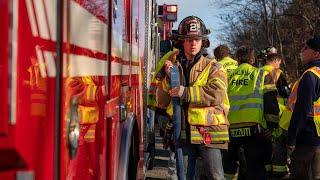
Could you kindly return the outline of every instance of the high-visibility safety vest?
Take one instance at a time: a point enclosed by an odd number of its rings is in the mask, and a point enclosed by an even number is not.
[[[230,57],[225,57],[223,58],[219,61],[227,72],[228,76],[232,73],[232,71],[236,69],[238,66],[238,62]]]
[[[263,104],[264,78],[266,73],[263,69],[259,69],[247,63],[244,63],[239,65],[237,69],[233,71],[229,78],[228,91],[230,102],[230,111],[228,117],[230,124],[247,123],[257,123],[263,127],[263,128],[267,128],[266,122],[263,117]]]
[[[287,131],[289,126],[291,118],[294,108],[297,98],[297,93],[299,84],[301,79],[306,72],[311,72],[317,76],[320,80],[320,68],[318,67],[311,67],[303,73],[301,77],[296,81],[294,85],[291,93],[289,97],[288,102],[282,116],[280,120],[279,126]],[[309,117],[313,117],[317,132],[318,136],[320,136],[320,98],[319,98],[314,102],[313,103],[313,112],[309,113],[308,115]]]
[[[265,71],[269,72],[269,73],[271,76],[273,80],[275,85],[276,85],[279,78],[282,72],[279,68],[276,68],[270,65],[266,65],[262,67]],[[277,100],[280,112],[279,113],[279,117],[281,117],[283,112],[285,108],[286,99],[280,96],[277,96]]]
[[[210,70],[215,65],[217,69],[225,71],[220,63],[213,63],[217,61],[210,61],[207,65],[199,75],[196,80],[189,88],[189,94],[191,98],[190,103],[188,110],[188,121],[190,125],[190,136],[192,144],[202,144],[200,143],[210,144],[228,142],[229,138],[228,127],[229,123],[225,115],[225,112],[218,113],[215,107],[210,106],[206,107],[200,106],[196,106],[197,102],[201,102],[201,98],[199,86],[205,86],[209,82],[214,82],[220,84],[221,87],[225,87],[225,92],[227,89],[227,85],[223,81],[218,78],[208,79]],[[228,97],[226,93],[225,94],[225,100],[222,106],[224,106],[226,110],[230,108]],[[168,115],[172,116],[173,112],[172,108],[172,104],[171,102],[167,109]],[[182,131],[182,139],[186,138],[185,132]],[[208,128],[216,125],[217,128]],[[194,67],[190,70],[194,69]]]
[[[173,49],[175,50],[170,51],[164,55],[162,57],[157,64],[155,71],[151,79],[151,82],[148,91],[148,95],[147,104],[149,108],[155,108],[157,107],[156,98],[156,91],[158,87],[160,84],[160,82],[156,77],[159,72],[163,67],[165,63],[165,62],[171,55],[177,51],[179,50],[177,49]]]

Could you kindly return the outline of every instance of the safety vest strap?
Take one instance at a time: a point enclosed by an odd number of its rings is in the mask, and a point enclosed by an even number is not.
[[[320,97],[318,100],[314,102],[313,107],[313,117],[314,121],[318,136],[320,137]]]
[[[198,76],[196,80],[192,85],[193,86],[202,86],[206,84],[208,80],[210,69],[212,67],[213,61],[210,61],[203,70]]]

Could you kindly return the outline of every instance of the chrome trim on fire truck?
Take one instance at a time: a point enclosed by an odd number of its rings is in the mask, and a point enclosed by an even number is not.
[[[118,169],[122,171],[118,171],[118,180],[126,180],[130,177],[127,177],[128,168],[129,162],[129,153],[131,142],[131,136],[133,132],[133,129],[135,121],[133,113],[131,113],[127,115],[127,120],[123,122],[121,130],[122,129],[123,129],[121,137],[120,152],[121,156],[119,156],[119,164]]]
[[[18,9],[18,5],[19,1],[17,0],[13,0],[11,3],[11,17],[12,27],[10,32],[11,40],[11,54],[9,62],[11,62],[9,69],[11,69],[11,74],[9,98],[10,109],[10,115],[9,124],[12,125],[16,124],[16,102],[17,82],[17,46],[18,20],[19,13]]]
[[[16,176],[16,180],[35,180],[35,176],[34,171],[17,171]]]
[[[56,67],[55,90],[55,105],[54,114],[55,118],[54,125],[54,175],[53,179],[55,180],[59,180],[61,171],[60,168],[61,168],[60,163],[61,151],[61,147],[62,137],[60,136],[61,128],[61,114],[62,110],[60,105],[62,104],[62,99],[60,98],[62,94],[62,87],[63,87],[62,83],[63,55],[63,21],[64,17],[63,16],[68,6],[68,2],[64,1],[56,0],[56,33],[57,37],[56,46]]]
[[[80,124],[78,106],[78,99],[75,97],[73,97],[70,101],[70,106],[68,120],[68,125],[67,129],[68,129],[67,133],[68,141],[68,146],[69,154],[71,159],[74,159],[77,153],[78,148],[79,146],[80,128]]]

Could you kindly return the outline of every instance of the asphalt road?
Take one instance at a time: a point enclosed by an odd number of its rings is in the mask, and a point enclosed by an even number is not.
[[[164,150],[162,146],[162,139],[159,134],[159,130],[156,125],[156,145],[155,143],[156,150],[155,157],[154,166],[152,170],[147,170],[146,175],[146,180],[163,180],[167,179],[168,173],[168,168],[169,152],[168,150]]]

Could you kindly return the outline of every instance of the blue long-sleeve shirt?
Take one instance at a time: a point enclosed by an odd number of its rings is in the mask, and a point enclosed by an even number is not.
[[[320,96],[320,79],[316,75],[311,72],[306,72],[303,76],[300,81],[298,88],[296,104],[291,118],[290,125],[288,131],[288,145],[295,145],[300,146],[298,145],[311,146],[320,146],[320,137],[318,137],[316,128],[312,117],[308,116],[309,113],[313,112],[313,104]],[[320,59],[315,61],[311,61],[310,63],[306,64],[305,69],[306,70],[314,66],[320,67]]]

